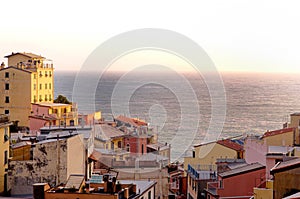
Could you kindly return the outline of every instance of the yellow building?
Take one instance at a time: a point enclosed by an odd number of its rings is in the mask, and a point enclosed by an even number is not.
[[[295,141],[295,135],[296,129],[294,128],[283,128],[285,129],[281,129],[272,131],[268,131],[265,133],[264,133],[263,137],[262,137],[267,146],[293,146]]]
[[[10,148],[12,148],[11,153],[12,151],[12,161],[16,161],[31,160],[33,159],[32,154],[32,147],[31,142],[27,141],[23,141],[15,144]]]
[[[32,104],[32,111],[30,117],[29,115],[30,125],[30,130],[33,131],[37,131],[41,128],[45,126],[77,126],[78,124],[78,114],[77,107],[75,103],[71,104],[53,103],[47,102],[40,102],[42,103],[38,103]]]
[[[273,182],[272,180],[268,180],[266,183],[266,187],[264,188],[259,188],[255,187],[253,192],[254,194],[254,199],[273,199]]]
[[[95,147],[98,148],[103,148],[108,150],[112,150],[116,151],[121,150],[125,147],[123,146],[124,140],[124,133],[118,129],[111,126],[107,124],[98,124],[94,126],[95,130],[95,139],[96,137],[95,143]]]
[[[294,138],[295,140],[295,144],[299,145],[300,143],[300,133],[299,129],[300,123],[300,113],[294,113],[290,115],[290,122],[287,127],[291,128],[295,128],[295,134]]]
[[[188,164],[192,165],[215,165],[217,161],[217,159],[242,159],[244,155],[242,154],[244,153],[243,146],[238,144],[234,142],[229,139],[223,139],[225,140],[221,140],[202,144],[194,146],[194,152],[193,157],[185,157],[184,160],[184,169],[187,170],[188,168]]]
[[[2,64],[0,68],[0,78],[1,82],[0,91],[1,95],[0,102],[0,113],[9,114],[11,121],[19,121],[19,126],[29,126],[29,121],[28,117],[31,111],[31,103],[44,102],[53,102],[54,89],[53,88],[53,65],[52,61],[45,58],[41,56],[30,53],[13,53],[10,55],[4,57],[8,59],[8,67],[6,67]]]
[[[7,172],[8,168],[8,162],[10,151],[9,137],[10,137],[9,131],[9,127],[11,124],[7,115],[0,114],[0,119],[0,162],[1,166],[0,167],[0,194],[3,195],[8,191],[8,186],[7,188],[8,182],[8,176]]]

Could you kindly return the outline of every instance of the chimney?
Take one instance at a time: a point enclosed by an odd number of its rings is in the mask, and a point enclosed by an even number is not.
[[[0,70],[1,69],[5,68],[5,65],[3,61],[0,66]]]
[[[129,190],[127,186],[124,190],[124,197],[127,199],[129,198]]]

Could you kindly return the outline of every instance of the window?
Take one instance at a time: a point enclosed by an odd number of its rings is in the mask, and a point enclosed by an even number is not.
[[[40,91],[42,88],[42,84],[40,84],[39,87]]]
[[[130,146],[128,142],[126,146],[126,151],[129,152],[130,152]]]
[[[111,142],[111,150],[114,150],[114,142]]]
[[[37,102],[36,95],[34,95],[34,103],[36,103]]]
[[[45,95],[45,101],[49,100],[47,99],[47,95]]]
[[[49,94],[49,101],[52,101],[51,94]]]
[[[36,79],[36,74],[34,74],[34,79]]]
[[[45,71],[45,76],[48,77],[47,71]]]
[[[223,188],[223,181],[221,179],[219,182],[219,187],[222,188]]]
[[[118,141],[118,148],[122,148],[122,142],[120,141]]]
[[[9,103],[10,99],[9,101],[9,96],[6,96],[5,99],[5,103]]]
[[[142,154],[144,154],[144,145],[142,143]]]
[[[51,78],[52,74],[51,71],[49,71],[49,75]]]
[[[41,103],[42,99],[42,95],[39,95],[39,100]]]
[[[34,84],[33,87],[34,90],[36,90],[36,84]]]
[[[9,83],[6,83],[5,86],[5,90],[9,90]]]
[[[45,89],[47,89],[47,83],[45,83]]]
[[[149,191],[148,194],[148,199],[151,199],[151,191]]]
[[[42,77],[42,71],[40,71],[39,74],[40,77]]]
[[[9,115],[7,114],[9,114],[9,110],[5,110],[5,114]]]
[[[51,83],[49,83],[49,89],[51,89]]]
[[[4,151],[4,164],[7,164],[8,162],[8,151],[6,151],[8,150]]]
[[[9,72],[5,72],[5,78],[9,78]]]
[[[5,127],[4,130],[4,142],[8,141],[9,140],[8,131],[8,127]]]

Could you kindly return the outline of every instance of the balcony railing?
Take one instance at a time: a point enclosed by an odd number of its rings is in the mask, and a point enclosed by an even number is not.
[[[7,115],[1,114],[0,117],[0,123],[10,122],[9,121],[9,116]]]
[[[201,180],[216,179],[217,177],[217,169],[216,165],[204,165],[198,164],[200,165],[192,165],[194,166],[188,165],[188,172],[193,178]]]
[[[70,118],[73,118],[77,116],[76,112],[70,112],[66,113],[64,113],[63,112],[62,117]]]

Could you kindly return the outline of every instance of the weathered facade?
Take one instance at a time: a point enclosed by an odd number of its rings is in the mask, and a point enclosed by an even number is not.
[[[287,196],[291,195],[295,193],[300,192],[300,158],[296,158],[288,161],[278,163],[271,169],[271,173],[273,176],[274,183],[273,184],[274,195],[274,199],[280,199]]]
[[[119,173],[118,178],[120,180],[135,180],[139,181],[140,180],[153,181],[157,183],[156,185],[155,192],[156,199],[158,198],[162,199],[166,199],[168,198],[169,190],[169,186],[168,177],[169,177],[168,173],[167,168],[132,168],[124,169],[126,168],[122,169],[116,169]]]
[[[66,181],[68,176],[73,173],[84,174],[85,172],[85,148],[82,135],[76,135],[66,139],[50,140],[46,140],[35,144],[33,151],[33,159],[24,161],[11,161],[9,164],[9,180],[11,191],[11,193],[16,195],[21,194],[32,194],[32,184],[42,182],[48,183],[52,186],[62,183]]]

